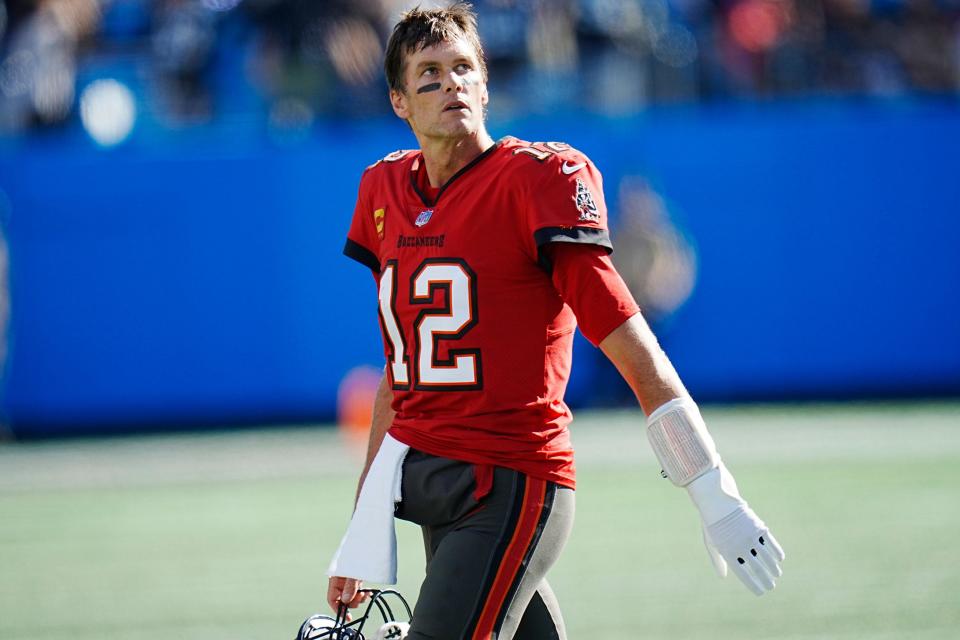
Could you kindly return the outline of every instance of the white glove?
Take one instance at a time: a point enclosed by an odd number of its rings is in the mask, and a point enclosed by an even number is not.
[[[719,576],[726,577],[728,565],[746,587],[759,596],[775,587],[775,580],[782,575],[780,564],[785,558],[783,550],[765,525],[741,497],[733,477],[721,461],[719,466],[698,477],[686,487],[691,498],[700,512],[703,523],[703,537],[710,558]]]

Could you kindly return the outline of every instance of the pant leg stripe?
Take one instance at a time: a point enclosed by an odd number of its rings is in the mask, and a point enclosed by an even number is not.
[[[507,602],[509,594],[521,575],[530,549],[537,537],[543,513],[547,508],[545,497],[548,483],[544,480],[527,477],[518,521],[495,575],[473,633],[472,640],[488,640],[495,629]]]
[[[469,619],[464,624],[464,629],[459,640],[470,640],[482,613],[502,559],[516,531],[523,505],[523,496],[527,485],[526,476],[513,470],[511,479],[510,496],[510,507],[497,540],[497,544],[490,556],[481,586],[477,594],[477,599]]]
[[[510,507],[497,541],[496,546],[490,556],[483,582],[479,590],[473,612],[466,624],[460,640],[469,640],[477,626],[493,584],[498,569],[511,540],[516,531],[516,526],[522,512],[523,498],[526,486],[526,476],[516,471],[512,473],[511,500]]]
[[[495,624],[494,631],[499,633],[515,596],[525,575],[530,562],[537,548],[548,521],[552,513],[552,509],[557,489],[556,485],[552,483],[546,483],[540,514],[533,536],[528,545],[519,569],[516,573],[504,600],[505,605],[501,608]]]

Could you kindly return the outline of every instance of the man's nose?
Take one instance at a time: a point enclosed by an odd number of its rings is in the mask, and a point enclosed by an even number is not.
[[[444,88],[445,92],[460,92],[464,85],[462,77],[452,69],[449,72],[445,74],[444,83]]]

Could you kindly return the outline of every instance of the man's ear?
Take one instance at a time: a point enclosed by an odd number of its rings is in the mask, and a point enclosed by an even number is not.
[[[410,116],[407,102],[407,98],[403,92],[391,89],[389,93],[390,102],[395,113],[400,119],[407,120]]]

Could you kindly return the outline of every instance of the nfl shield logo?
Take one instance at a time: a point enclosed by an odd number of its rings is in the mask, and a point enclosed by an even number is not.
[[[422,227],[429,222],[433,214],[433,210],[423,210],[418,216],[415,221],[415,225],[418,227]]]

